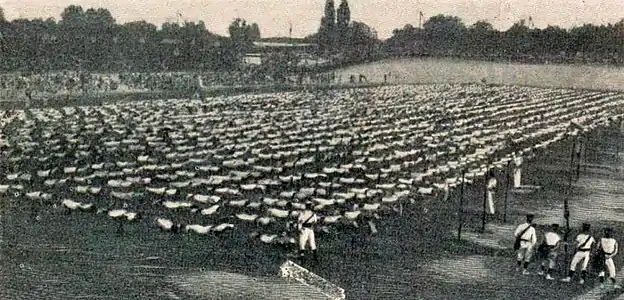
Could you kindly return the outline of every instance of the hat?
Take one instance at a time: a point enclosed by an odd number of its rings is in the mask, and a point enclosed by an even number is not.
[[[534,218],[534,214],[528,214],[527,213],[526,218],[528,222],[532,222]]]
[[[582,224],[582,229],[583,231],[587,231],[590,230],[591,226],[589,225],[591,224],[585,223]]]

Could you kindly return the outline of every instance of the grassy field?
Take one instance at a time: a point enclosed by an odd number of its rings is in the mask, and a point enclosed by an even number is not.
[[[186,212],[169,213],[162,205],[148,204],[159,198],[184,202],[186,193],[203,194],[217,192],[208,186],[181,186],[179,196],[138,196],[129,201],[130,208],[146,214],[145,220],[127,224],[123,235],[116,234],[116,223],[99,214],[66,211],[48,205],[39,209],[40,221],[33,218],[33,202],[23,193],[40,190],[57,194],[50,201],[58,206],[62,196],[103,207],[115,192],[144,192],[145,187],[114,187],[102,178],[90,177],[95,169],[83,168],[105,162],[110,177],[130,182],[127,175],[154,178],[151,187],[180,185],[183,175],[157,180],[157,175],[172,175],[171,168],[150,170],[119,164],[145,154],[133,139],[144,139],[159,162],[185,165],[182,174],[197,171],[198,179],[231,174],[227,169],[206,175],[192,165],[181,163],[188,147],[216,152],[200,152],[202,164],[223,165],[226,159],[242,155],[232,145],[250,142],[232,131],[253,131],[264,122],[271,128],[266,136],[278,133],[286,139],[272,146],[289,145],[283,150],[293,152],[293,141],[302,145],[313,138],[328,144],[337,140],[316,134],[329,132],[341,136],[358,136],[344,145],[358,145],[356,149],[338,148],[329,152],[353,156],[317,158],[326,161],[287,169],[289,159],[261,158],[269,153],[282,155],[275,149],[248,153],[256,166],[283,165],[284,176],[306,172],[324,172],[323,168],[362,161],[375,173],[396,163],[412,159],[395,153],[417,146],[428,150],[411,156],[423,157],[455,147],[443,143],[445,131],[458,138],[457,143],[495,142],[506,131],[519,149],[549,139],[566,129],[552,120],[565,123],[580,116],[578,107],[590,103],[585,115],[597,117],[619,103],[611,94],[571,91],[460,86],[347,89],[326,94],[292,93],[217,98],[206,101],[180,101],[142,102],[87,108],[83,115],[50,110],[32,111],[25,118],[38,122],[11,122],[7,136],[12,145],[3,159],[4,170],[22,180],[24,172],[36,173],[47,168],[77,166],[82,171],[50,173],[55,183],[68,179],[66,186],[49,188],[41,182],[26,185],[25,192],[3,178],[9,192],[22,191],[18,197],[4,196],[2,203],[2,241],[0,267],[1,299],[315,299],[319,294],[274,280],[285,257],[284,251],[250,238],[246,223],[233,220],[229,209],[220,217],[185,218]],[[373,235],[355,230],[334,230],[318,236],[322,264],[301,260],[302,265],[346,290],[348,299],[569,299],[591,288],[546,283],[535,277],[520,278],[513,270],[511,239],[500,238],[501,249],[466,240],[457,242],[454,230],[458,223],[459,192],[455,188],[446,202],[418,194],[417,188],[431,186],[424,182],[415,184],[400,216],[390,211],[380,211],[379,234]],[[509,198],[509,225],[517,223],[527,211],[537,213],[539,222],[547,223],[560,208],[566,190],[569,142],[560,138],[526,165],[525,182],[544,186],[540,193]],[[595,210],[588,210],[588,196],[600,193],[600,201],[617,203],[618,192],[598,187],[610,185],[605,178],[619,179],[618,172],[596,172],[590,167],[575,184],[571,199],[574,225],[588,219],[598,226],[610,221],[624,232],[615,215],[601,219],[610,208],[597,206]],[[162,232],[152,224],[154,216],[165,216],[175,221],[223,222],[223,217],[236,224],[236,230],[203,236]],[[410,168],[377,183],[389,183],[428,169],[435,169],[481,150],[457,146],[458,152],[439,155],[445,159],[415,162]],[[482,187],[478,178],[465,191],[465,233],[475,233],[479,227]],[[151,131],[167,125],[179,134],[164,143]],[[85,196],[76,190],[85,184],[105,186],[102,194]],[[359,148],[362,156],[397,155],[386,164],[363,160],[355,154]],[[76,160],[62,156],[72,152],[69,141],[83,137],[79,145],[97,144],[97,148],[77,147]],[[607,154],[590,156],[594,165],[617,165],[617,161]],[[70,134],[67,144],[54,142],[45,132]],[[464,167],[477,174],[486,158],[476,158]],[[432,127],[427,121],[441,125],[450,117],[455,117],[456,127]],[[289,185],[270,192],[264,197],[278,197]],[[204,139],[193,145],[189,133],[198,133]],[[244,197],[257,204],[257,194],[245,192]],[[499,182],[504,183],[504,172],[498,171]],[[87,152],[107,149],[99,156]],[[55,153],[62,155],[49,161],[46,157]],[[613,151],[597,143],[594,148]],[[113,127],[101,132],[105,122]],[[550,118],[539,117],[557,110]],[[381,142],[396,148],[383,149]],[[90,123],[75,126],[80,119]],[[540,131],[555,126],[555,132]],[[473,130],[482,134],[464,136]],[[308,121],[322,119],[323,125]],[[222,203],[238,200],[223,198]],[[222,184],[231,188],[241,184]],[[116,209],[125,201],[116,201]],[[130,134],[129,127],[139,128]]]

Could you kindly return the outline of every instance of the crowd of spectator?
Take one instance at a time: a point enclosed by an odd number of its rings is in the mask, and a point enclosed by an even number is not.
[[[191,90],[201,88],[260,85],[268,85],[281,83],[296,84],[326,84],[339,83],[340,77],[332,73],[328,74],[312,74],[302,73],[283,78],[277,78],[249,69],[242,71],[220,72],[148,72],[142,73],[110,73],[106,74],[71,71],[44,73],[18,73],[0,74],[0,100],[39,99],[45,99],[55,95],[74,94],[91,94],[113,92],[184,90]]]

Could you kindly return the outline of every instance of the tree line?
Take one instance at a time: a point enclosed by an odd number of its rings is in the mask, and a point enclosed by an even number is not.
[[[350,10],[346,0],[342,0],[339,8],[335,9],[333,0],[327,0],[319,31],[311,37],[316,40],[322,53],[329,54],[341,54],[345,61],[357,61],[400,56],[456,57],[487,60],[500,60],[543,63],[567,63],[572,62],[614,64],[624,64],[624,19],[614,24],[600,25],[586,24],[569,29],[565,29],[557,26],[549,26],[543,29],[532,26],[532,19],[518,21],[506,31],[499,31],[486,21],[479,21],[471,25],[466,25],[459,17],[439,14],[431,17],[418,27],[408,24],[401,28],[393,30],[391,37],[383,42],[378,40],[375,30],[363,23],[350,22]]]
[[[243,57],[261,37],[260,27],[243,19],[235,19],[228,28],[229,36],[220,36],[209,31],[203,22],[165,22],[160,28],[143,20],[118,24],[108,9],[98,8],[84,9],[80,6],[72,5],[63,10],[60,19],[18,19],[7,22],[0,7],[0,71],[25,70],[38,71],[72,69],[124,71],[170,70],[229,70],[242,68]],[[389,39],[381,41],[373,28],[364,23],[351,20],[351,12],[347,0],[342,0],[337,9],[333,0],[327,0],[318,32],[297,41],[317,44],[317,55],[331,58],[336,64],[375,60],[381,58],[401,56],[445,56],[492,60],[508,60],[528,62],[592,62],[618,64],[624,63],[624,19],[616,24],[598,25],[587,24],[570,29],[552,26],[542,29],[534,28],[530,21],[520,20],[504,32],[497,30],[489,23],[483,20],[467,26],[458,16],[435,15],[418,27],[408,24],[394,31]]]
[[[71,5],[64,9],[58,22],[54,18],[42,19],[17,19],[7,22],[0,7],[0,70],[6,71],[21,70],[37,71],[70,69],[127,71],[205,69],[231,69],[239,66],[243,55],[251,46],[253,42],[261,38],[259,25],[236,18],[229,26],[229,37],[220,36],[209,31],[203,21],[195,22],[166,22],[158,29],[156,25],[143,21],[138,21],[118,24],[110,12],[102,8],[91,8],[85,9],[77,5]]]
[[[423,24],[421,29],[408,24],[402,28],[394,30],[392,37],[385,41],[385,53],[392,55],[450,56],[457,57],[492,60],[505,60],[542,63],[564,63],[575,62],[586,63],[619,64],[624,63],[624,19],[615,24],[599,25],[587,24],[569,29],[565,29],[557,26],[549,26],[543,29],[533,27],[530,20],[520,20],[505,31],[495,30],[491,24],[485,21],[479,21],[469,26],[465,25],[457,16],[437,15],[430,18]]]

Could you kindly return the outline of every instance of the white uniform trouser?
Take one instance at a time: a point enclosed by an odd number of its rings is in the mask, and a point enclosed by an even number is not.
[[[521,248],[517,250],[517,261],[520,261],[529,262],[532,256],[533,248],[532,246],[528,246],[524,245],[521,244]],[[522,243],[527,243],[523,241]]]
[[[575,271],[578,264],[582,261],[581,270],[586,272],[589,261],[590,255],[590,251],[577,251],[573,257],[571,262],[570,269],[571,271]]]
[[[612,258],[606,258],[605,261],[605,266],[609,273],[609,277],[615,279],[616,273],[616,271],[614,263]],[[605,273],[604,269],[600,271],[598,276],[600,277],[604,277],[605,275]]]
[[[494,196],[494,192],[489,190],[487,192],[487,198],[486,213],[489,214],[495,214]]]
[[[521,168],[515,168],[514,171],[514,176],[513,174],[514,180],[514,188],[519,188],[521,185]]]
[[[305,227],[300,230],[299,237],[299,242],[300,250],[305,250],[306,244],[308,244],[309,243],[311,250],[316,250],[315,235],[313,230]]]

